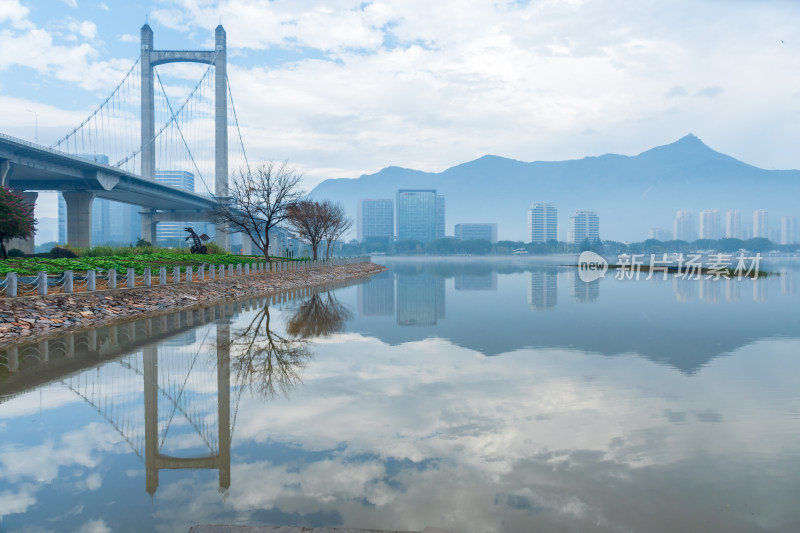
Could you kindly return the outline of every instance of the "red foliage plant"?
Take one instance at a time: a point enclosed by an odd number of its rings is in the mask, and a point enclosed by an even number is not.
[[[32,237],[35,231],[34,206],[26,201],[23,197],[11,190],[5,187],[0,187],[0,253],[3,260],[7,259],[7,251],[5,245],[8,240],[16,238],[22,238],[26,239]]]

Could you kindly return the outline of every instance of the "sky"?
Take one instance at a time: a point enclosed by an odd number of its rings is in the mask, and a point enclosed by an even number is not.
[[[800,3],[786,0],[649,0],[641,3],[610,0],[423,1],[197,0],[114,1],[58,0],[0,0],[0,106],[2,133],[50,145],[85,119],[122,79],[139,54],[139,29],[146,21],[153,27],[156,49],[212,49],[215,25],[222,23],[227,33],[229,78],[249,159],[287,161],[303,173],[306,191],[326,178],[354,178],[392,165],[436,172],[490,153],[525,161],[570,159],[607,153],[633,155],[693,133],[714,149],[765,169],[800,168],[800,152],[794,145],[800,129],[800,40],[793,39],[800,24]],[[36,216],[56,216],[54,195],[41,195]],[[191,88],[198,71],[174,65],[173,77]]]

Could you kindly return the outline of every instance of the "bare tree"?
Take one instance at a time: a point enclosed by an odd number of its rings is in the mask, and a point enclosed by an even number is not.
[[[269,262],[270,231],[276,226],[287,219],[290,208],[302,197],[303,192],[300,188],[302,175],[286,163],[278,164],[268,162],[258,164],[252,169],[239,170],[231,176],[229,188],[229,201],[220,200],[213,217],[217,223],[227,224],[232,232],[243,232],[248,236]]]
[[[326,241],[326,259],[330,257],[331,249],[338,239],[352,227],[352,219],[348,218],[343,207],[339,204],[333,204],[325,202],[327,207],[326,226],[324,233],[324,238]]]
[[[316,260],[318,256],[318,247],[325,235],[328,224],[329,210],[327,204],[309,200],[304,200],[296,203],[287,210],[289,223],[296,232],[300,239],[310,244],[312,249],[312,257]]]

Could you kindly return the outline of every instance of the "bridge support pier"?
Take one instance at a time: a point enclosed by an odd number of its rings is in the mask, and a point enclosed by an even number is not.
[[[65,201],[67,210],[67,242],[72,246],[82,248],[87,248],[91,246],[92,204],[95,194],[90,192],[76,191],[72,192],[62,192]]]
[[[20,250],[26,254],[33,254],[35,251],[35,246],[34,237],[27,239],[11,239],[5,248],[8,250],[15,248]],[[26,203],[34,206],[38,197],[38,192],[30,192],[14,191],[18,194],[23,197]]]
[[[144,209],[141,213],[141,238],[155,246],[157,243],[157,225],[158,221],[156,217],[156,211],[151,209]]]

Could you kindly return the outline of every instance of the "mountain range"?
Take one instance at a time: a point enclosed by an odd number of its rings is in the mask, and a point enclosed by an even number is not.
[[[452,235],[455,223],[493,222],[498,224],[499,240],[527,240],[527,210],[532,202],[552,202],[558,210],[559,238],[565,240],[571,212],[582,209],[596,211],[600,218],[600,235],[603,240],[638,241],[648,238],[650,228],[671,229],[677,210],[686,209],[694,211],[696,219],[702,210],[714,208],[721,210],[724,225],[724,212],[733,209],[741,211],[743,228],[751,225],[755,209],[767,209],[771,228],[779,227],[781,216],[800,215],[800,170],[764,170],[708,148],[697,136],[690,134],[673,143],[653,148],[635,156],[611,154],[574,160],[526,162],[490,155],[434,173],[392,166],[355,179],[328,179],[311,190],[310,197],[340,202],[355,221],[358,201],[364,198],[394,198],[398,188],[432,188],[446,197],[446,235]]]

